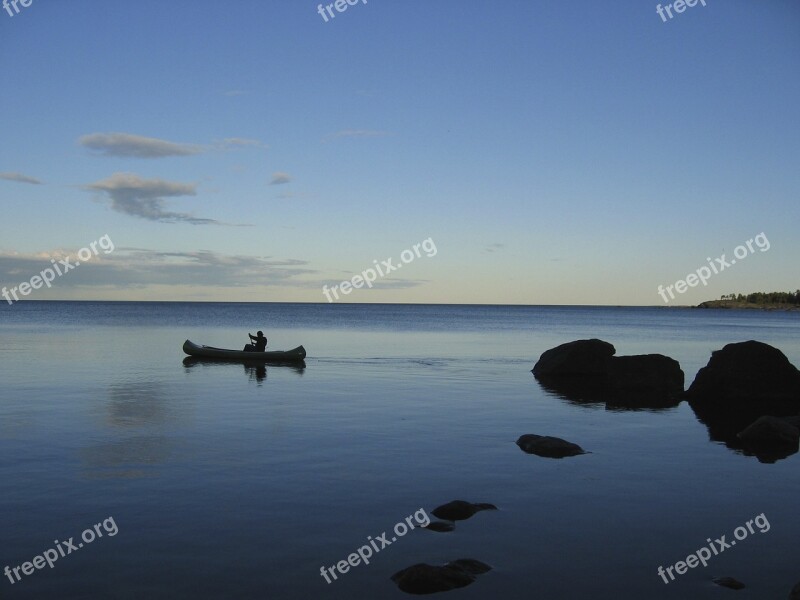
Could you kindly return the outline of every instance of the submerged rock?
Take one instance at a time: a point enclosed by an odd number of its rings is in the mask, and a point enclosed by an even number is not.
[[[459,559],[448,563],[448,566],[456,567],[474,575],[478,575],[483,574],[491,570],[490,566],[474,559]]]
[[[486,503],[472,503],[461,500],[455,500],[435,508],[431,513],[439,519],[444,519],[448,521],[466,520],[473,516],[474,514],[483,510],[497,510],[496,506]]]
[[[786,419],[770,416],[762,416],[737,435],[745,443],[753,447],[785,447],[797,450],[800,439],[800,429]]]
[[[524,452],[544,457],[555,458],[560,458],[585,454],[586,452],[578,445],[556,437],[535,435],[536,434],[524,434],[515,442]]]
[[[473,559],[459,559],[442,566],[438,566],[421,563],[413,565],[394,574],[391,578],[403,592],[414,594],[428,594],[447,591],[467,586],[474,582],[477,575],[487,572],[492,569],[489,565]]]
[[[725,587],[736,590],[743,589],[746,587],[745,584],[731,577],[718,577],[711,579],[714,583],[720,586]]]
[[[752,340],[745,342],[728,344],[720,350],[714,351],[707,365],[701,369],[685,395],[691,400],[701,402],[715,401],[720,402],[776,403],[785,403],[796,407],[800,406],[800,372],[780,350],[764,343]]]
[[[764,416],[769,416],[782,422],[789,427],[800,425],[800,420],[795,416],[777,417],[781,407],[772,405],[765,407],[761,407],[744,404],[722,404],[714,402],[690,402],[691,407],[699,421],[707,427],[710,441],[722,442],[730,449],[747,456],[756,456],[761,463],[773,463],[798,452],[798,444],[761,443],[754,440],[772,437],[774,442],[778,429],[791,435],[792,431],[780,424],[769,425],[769,421],[763,421],[757,426],[745,434],[746,430],[753,426]],[[763,415],[768,408],[772,415]]]
[[[453,522],[445,521],[432,521],[426,526],[422,528],[437,532],[450,532],[454,530],[455,526]]]

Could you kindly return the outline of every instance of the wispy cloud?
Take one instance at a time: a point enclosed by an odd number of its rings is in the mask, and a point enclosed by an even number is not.
[[[213,145],[214,149],[221,152],[251,148],[264,149],[269,147],[261,141],[256,139],[233,137],[229,138],[226,138],[220,141],[215,141]]]
[[[420,286],[428,283],[431,281],[426,279],[380,278],[373,283],[371,290],[391,290],[408,289]],[[320,288],[324,285],[332,288],[342,283],[343,279],[326,279],[324,280],[302,281],[297,282],[297,287]],[[351,278],[351,275],[357,275],[358,273],[343,272],[347,274],[344,278],[345,281]]]
[[[322,138],[322,142],[328,142],[336,139],[347,138],[359,138],[382,137],[390,135],[390,132],[375,130],[343,130],[329,134]]]
[[[274,172],[270,184],[271,185],[278,185],[285,184],[289,183],[292,179],[290,175],[284,172]]]
[[[316,273],[305,260],[288,258],[280,259],[269,257],[228,255],[202,250],[191,252],[161,252],[144,249],[117,247],[114,252],[106,255],[102,251],[70,272],[69,276],[57,279],[52,290],[83,287],[100,288],[110,287],[116,289],[135,288],[149,285],[235,288],[261,286],[295,285],[295,277]],[[51,266],[51,260],[76,255],[77,249],[60,249],[34,254],[0,252],[0,285],[14,286]]]
[[[33,184],[42,184],[41,180],[16,172],[0,172],[0,179],[22,183]]]
[[[223,95],[231,97],[244,95],[248,92],[241,90],[229,90],[223,93],[225,94]]]
[[[504,248],[505,248],[505,244],[499,243],[493,243],[484,248],[484,252],[492,253],[500,250]]]
[[[171,156],[184,156],[200,154],[206,150],[203,146],[172,142],[160,139],[125,133],[113,133],[95,133],[83,136],[77,140],[79,144],[106,156],[144,158],[159,158]]]
[[[226,149],[234,147],[264,147],[264,144],[260,140],[244,138],[238,138],[234,137],[224,139],[219,145],[222,149]]]
[[[166,210],[164,197],[196,196],[196,185],[168,181],[160,179],[143,179],[133,173],[114,173],[111,177],[86,185],[85,189],[107,195],[112,209],[118,212],[152,221],[171,223],[182,222],[198,225],[214,224],[219,225],[224,223],[211,219],[198,218],[186,213],[174,212]]]

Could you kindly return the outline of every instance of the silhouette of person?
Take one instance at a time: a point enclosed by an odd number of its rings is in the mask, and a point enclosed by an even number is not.
[[[247,333],[252,342],[244,347],[244,351],[249,352],[264,352],[267,345],[267,339],[264,335],[262,331],[258,331],[257,336]]]

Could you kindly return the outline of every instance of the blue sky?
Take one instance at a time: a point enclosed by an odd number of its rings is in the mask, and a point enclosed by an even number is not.
[[[544,304],[665,304],[656,291],[764,232],[771,244],[670,302],[690,305],[729,292],[798,289],[800,158],[800,6],[796,0],[706,0],[663,23],[652,1],[505,1],[501,3],[367,0],[324,22],[314,2],[172,0],[123,2],[33,0],[13,16],[0,10],[0,206],[0,286],[17,286],[62,257],[107,234],[116,246],[27,297],[33,299],[325,301],[321,288],[344,280],[431,237],[438,252],[417,258],[368,289],[353,290],[346,301]]]

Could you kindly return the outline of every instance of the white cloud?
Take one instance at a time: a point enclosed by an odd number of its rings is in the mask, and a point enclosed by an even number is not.
[[[170,223],[181,222],[193,224],[224,224],[212,219],[198,218],[186,213],[173,212],[165,209],[164,197],[196,196],[196,186],[192,184],[177,183],[159,179],[143,179],[133,173],[115,173],[111,177],[83,186],[88,190],[105,194],[108,198],[112,209],[121,213],[153,221]]]
[[[154,285],[162,286],[225,287],[235,288],[244,287],[290,285],[295,284],[295,277],[315,273],[304,259],[276,259],[269,257],[228,255],[202,250],[191,252],[161,252],[134,248],[118,247],[107,255],[101,248],[99,253],[54,281],[53,290],[82,287],[123,289]],[[61,249],[33,254],[0,252],[0,286],[13,287],[52,266],[51,258],[76,257],[77,249]]]
[[[284,172],[274,172],[270,184],[271,185],[278,185],[285,184],[289,183],[292,179],[290,175]]]
[[[342,130],[334,133],[329,134],[322,138],[323,143],[336,139],[345,138],[357,138],[380,137],[384,137],[390,135],[390,132],[375,130]]]
[[[0,179],[17,182],[23,183],[34,184],[41,184],[41,181],[35,178],[16,172],[2,172],[0,175]]]
[[[179,143],[148,137],[125,133],[113,133],[95,133],[83,136],[77,140],[79,144],[106,156],[145,158],[158,158],[170,156],[184,156],[200,154],[206,150],[203,146]]]

